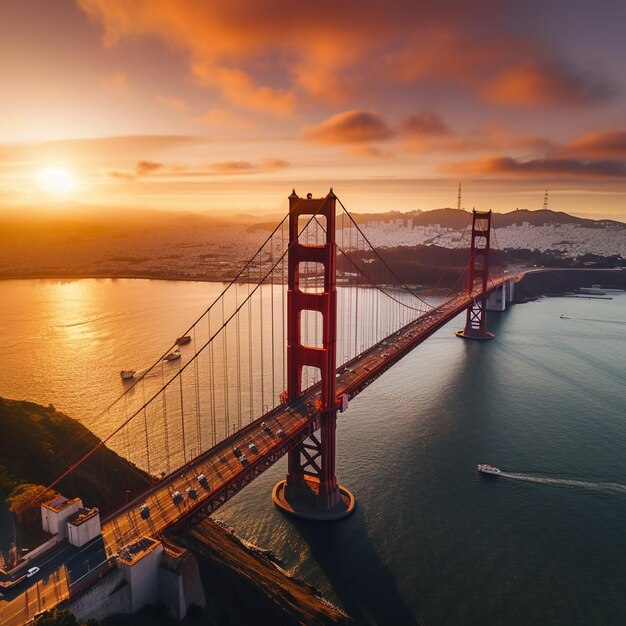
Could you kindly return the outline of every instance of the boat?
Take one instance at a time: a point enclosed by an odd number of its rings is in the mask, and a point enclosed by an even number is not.
[[[560,319],[570,319],[569,317],[564,315],[565,314],[561,314],[560,317]]]
[[[477,467],[477,472],[493,475],[497,475],[501,474],[501,470],[489,464],[478,464]]]
[[[181,358],[181,354],[178,350],[174,350],[166,355],[163,359],[165,361],[173,361]]]
[[[192,339],[190,335],[185,335],[181,337],[179,337],[175,340],[176,345],[180,346],[188,344],[192,341]]]
[[[120,376],[122,380],[128,380],[133,379],[135,374],[135,370],[121,370],[120,372]]]

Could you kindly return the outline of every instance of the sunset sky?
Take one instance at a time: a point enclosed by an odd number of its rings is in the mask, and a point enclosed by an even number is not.
[[[517,0],[442,0],[427,3],[416,0],[345,0],[309,2],[278,0],[0,0],[0,213],[45,210],[53,204],[193,210],[211,213],[280,211],[292,187],[302,194],[324,195],[331,185],[351,211],[430,209],[456,205],[457,183],[463,182],[464,206],[507,211],[517,208],[541,208],[545,187],[550,189],[550,208],[585,216],[626,219],[626,4],[621,0]]]

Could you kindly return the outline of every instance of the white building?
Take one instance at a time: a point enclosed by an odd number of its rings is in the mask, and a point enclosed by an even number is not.
[[[60,495],[54,499],[41,505],[42,527],[44,531],[52,535],[59,535],[63,538],[67,538],[67,526],[66,521],[78,511],[83,505],[81,499],[77,498],[69,499]]]
[[[101,528],[99,512],[98,508],[80,508],[73,516],[68,519],[67,523],[69,543],[77,547],[81,547],[96,537],[101,534]]]

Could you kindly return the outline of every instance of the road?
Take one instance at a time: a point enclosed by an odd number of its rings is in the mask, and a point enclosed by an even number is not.
[[[3,599],[0,603],[0,625],[5,626],[19,626],[34,618],[37,613],[43,610],[52,608],[69,597],[69,586],[67,569],[63,564],[45,577],[41,578],[10,600]]]
[[[24,566],[24,571],[32,567],[39,567],[37,574],[20,582],[12,588],[3,590],[3,597],[0,601],[0,625],[5,626],[17,626],[24,623],[40,611],[53,607],[69,597],[72,586],[107,560],[102,539],[99,537],[81,548],[76,547],[64,542]]]

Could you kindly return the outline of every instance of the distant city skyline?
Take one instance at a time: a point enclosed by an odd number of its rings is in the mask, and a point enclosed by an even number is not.
[[[447,0],[437,3],[368,0],[294,5],[283,0],[264,2],[205,3],[194,0],[28,0],[0,3],[2,98],[0,102],[0,217],[24,206],[29,210],[75,204],[201,211],[208,213],[274,213],[286,207],[286,197],[294,185],[299,194],[324,195],[332,185],[351,211],[424,210],[456,205],[457,184],[463,183],[463,206],[505,211],[542,208],[544,189],[550,188],[549,208],[581,216],[626,220],[626,43],[621,29],[626,21],[626,5],[616,0],[604,0],[593,7],[581,0],[557,3],[483,0],[473,3]]]

